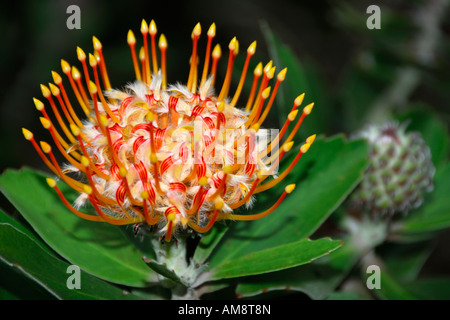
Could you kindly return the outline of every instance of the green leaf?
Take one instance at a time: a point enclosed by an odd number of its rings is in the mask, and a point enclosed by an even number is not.
[[[384,270],[381,270],[380,275],[380,289],[373,289],[372,291],[379,297],[386,300],[414,300],[415,298],[413,294],[410,291],[406,289],[404,285],[396,280],[390,273]]]
[[[205,262],[214,249],[218,244],[227,231],[229,226],[221,225],[217,224],[206,234],[202,237],[197,246],[195,250],[194,257],[193,256],[194,261],[201,264]]]
[[[400,281],[397,278],[393,277],[391,273],[382,270],[381,275],[381,285],[380,289],[373,289],[374,292],[379,298],[387,300],[446,300],[450,299],[450,278],[428,278],[418,279],[410,282]]]
[[[404,284],[407,290],[411,292],[416,299],[423,300],[450,300],[450,278],[429,278],[419,279],[413,282],[408,283]]]
[[[0,224],[8,224],[12,226],[25,234],[32,239],[41,246],[42,249],[46,251],[50,254],[54,255],[54,252],[37,236],[32,231],[28,229],[16,220],[11,217],[2,211],[0,209]]]
[[[341,246],[343,242],[336,240],[332,240],[328,238],[314,240],[306,239],[299,241],[251,253],[245,256],[224,262],[220,265],[211,270],[212,274],[211,279],[215,280],[240,277],[261,274],[285,269],[294,267],[311,262],[316,259],[335,250]]]
[[[329,90],[325,90],[325,85],[322,77],[314,66],[312,61],[305,61],[301,62],[292,50],[281,42],[279,38],[273,33],[267,23],[263,22],[261,27],[267,43],[270,56],[273,60],[274,64],[280,70],[286,67],[288,69],[285,81],[280,85],[276,98],[277,106],[277,113],[276,118],[281,122],[276,125],[282,126],[288,115],[295,99],[300,94],[305,93],[304,106],[312,102],[317,106],[302,125],[302,132],[306,132],[308,136],[316,132],[325,133],[329,133],[330,125],[335,118],[333,114],[335,108],[331,108],[331,103],[329,97]]]
[[[135,229],[134,225],[125,225],[123,226],[118,226],[123,233],[124,233],[127,238],[133,245],[135,247],[139,250],[140,254],[152,259],[156,258],[152,243],[152,234],[148,234],[146,230],[142,231],[135,231],[141,228],[145,228],[145,226],[141,226]]]
[[[246,297],[251,297],[259,294],[273,291],[284,290],[297,291],[305,293],[312,299],[324,299],[330,296],[330,295],[348,274],[359,259],[360,255],[359,251],[351,245],[353,244],[345,239],[343,247],[330,254],[307,265],[301,266],[280,272],[245,278],[240,281],[236,288],[236,292],[239,296]]]
[[[344,292],[338,291],[340,292],[334,292],[326,299],[329,300],[361,300],[361,296],[360,298],[356,293],[350,292]]]
[[[148,258],[144,256],[143,261],[153,270],[159,274],[175,282],[180,284],[185,285],[182,280],[178,277],[174,270],[169,270],[166,265],[155,260]]]
[[[171,296],[171,292],[169,288],[165,288],[162,286],[151,286],[153,287],[143,288],[131,288],[131,294],[135,295],[143,300],[170,300]]]
[[[450,139],[447,127],[446,126],[437,115],[429,111],[431,107],[427,106],[418,106],[417,105],[409,107],[413,109],[396,117],[400,122],[407,121],[409,122],[407,129],[409,131],[417,131],[421,133],[426,143],[429,147],[431,152],[434,165],[438,168],[445,165],[449,159],[450,145]]]
[[[374,102],[383,86],[377,83],[361,70],[359,70],[352,64],[346,70],[340,85],[338,97],[337,98],[339,103],[342,108],[342,114],[339,118],[346,122],[344,128],[347,132],[353,132],[361,129],[363,124],[362,119],[365,119],[368,112],[367,108],[362,106],[371,106]]]
[[[436,299],[444,299],[446,300],[450,298],[450,278],[422,278],[411,280],[407,277],[401,276],[399,277],[396,273],[396,269],[392,269],[382,260],[382,256],[378,254],[376,256],[368,254],[364,258],[365,261],[362,263],[361,274],[363,282],[366,283],[366,281],[375,280],[379,281],[380,286],[371,290],[371,292],[381,299],[390,300],[413,300]],[[379,266],[379,274],[375,269],[375,272],[371,274],[367,274],[365,271],[368,265],[374,265]]]
[[[395,230],[401,234],[399,235],[405,234],[407,236],[414,233],[417,234],[441,230],[450,227],[450,202],[447,197],[450,193],[450,163],[446,163],[448,164],[436,172],[434,182],[435,189],[425,197],[424,204],[416,210],[410,212],[408,217],[402,221],[400,227],[396,226],[401,230]]]
[[[46,183],[45,176],[26,168],[19,171],[13,170],[7,170],[0,178],[0,188],[3,193],[47,244],[65,259],[83,269],[87,272],[105,280],[124,285],[142,287],[157,279],[155,273],[150,270],[141,259],[141,255],[121,231],[117,227],[103,223],[87,221],[76,216],[67,209],[55,193]],[[69,195],[73,192],[67,185],[60,182],[59,187],[64,194]]]
[[[55,300],[56,298],[41,286],[33,280],[24,275],[18,269],[10,267],[10,266],[0,260],[0,300]]]
[[[254,252],[297,241],[311,235],[343,201],[360,180],[367,165],[367,145],[362,141],[345,141],[342,136],[336,136],[328,139],[317,138],[309,150],[302,158],[292,172],[286,177],[286,182],[280,183],[282,189],[288,183],[297,183],[296,189],[288,195],[279,207],[267,217],[254,221],[233,223],[210,258],[210,269],[224,263]],[[256,196],[256,206],[247,212],[248,214],[260,212],[276,201],[281,192],[268,190]]]
[[[413,243],[402,244],[394,243],[387,243],[377,248],[377,253],[382,257],[385,264],[395,278],[404,281],[413,281],[418,277],[419,273],[430,254],[432,249],[429,242],[417,242]]]
[[[124,294],[123,290],[94,277],[83,271],[80,271],[80,289],[69,289],[66,282],[72,273],[67,273],[68,264],[42,250],[38,243],[21,231],[8,224],[0,224],[0,259],[5,263],[18,270],[31,279],[35,281],[56,297],[60,299],[132,299],[137,298],[132,295],[128,295]]]

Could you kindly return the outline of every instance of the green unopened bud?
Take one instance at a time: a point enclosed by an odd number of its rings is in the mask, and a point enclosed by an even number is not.
[[[355,190],[351,197],[351,203],[355,206],[376,215],[382,215],[407,214],[410,209],[420,206],[423,200],[423,194],[433,188],[432,181],[435,169],[431,160],[431,154],[429,148],[425,143],[420,134],[416,132],[405,132],[405,125],[399,125],[395,123],[390,123],[383,126],[376,126],[372,125],[360,132],[356,136],[364,139],[368,142],[370,149],[370,164],[365,176],[360,184]]]

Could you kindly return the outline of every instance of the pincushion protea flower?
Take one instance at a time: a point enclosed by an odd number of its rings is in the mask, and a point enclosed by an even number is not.
[[[70,100],[61,76],[52,70],[54,84],[41,85],[42,94],[50,106],[54,116],[50,117],[43,102],[34,98],[35,107],[42,113],[41,122],[51,135],[57,148],[69,163],[64,168],[60,167],[50,145],[42,140],[38,145],[29,129],[23,129],[24,137],[30,141],[50,170],[80,194],[73,205],[68,202],[53,178],[47,178],[49,186],[54,188],[65,205],[76,215],[88,220],[107,222],[116,225],[147,223],[169,242],[176,231],[193,230],[200,233],[207,232],[218,220],[254,220],[264,217],[275,210],[296,185],[288,185],[273,206],[259,214],[234,214],[232,210],[251,202],[253,195],[275,186],[289,173],[313,142],[315,135],[308,138],[288,168],[275,178],[277,164],[292,147],[293,139],[303,120],[312,111],[313,103],[305,107],[295,126],[280,148],[276,145],[284,136],[290,123],[295,120],[304,95],[298,96],[281,131],[273,138],[261,126],[270,110],[279,86],[286,76],[286,68],[277,74],[273,90],[268,86],[275,73],[275,68],[270,61],[265,67],[260,62],[255,69],[251,91],[243,109],[236,108],[245,81],[250,60],[255,53],[256,41],[248,47],[245,63],[234,95],[229,95],[234,61],[239,49],[238,39],[233,38],[229,44],[229,54],[226,74],[219,93],[214,93],[217,65],[222,53],[218,44],[211,52],[212,41],[215,35],[215,23],[209,28],[203,71],[199,72],[198,42],[202,30],[198,23],[191,33],[193,47],[187,84],[167,86],[166,60],[167,42],[165,36],[161,35],[158,43],[160,60],[157,59],[156,39],[157,29],[153,20],[149,26],[144,19],[141,26],[143,44],[138,56],[135,49],[136,38],[130,29],[127,39],[137,80],[123,91],[112,90],[100,41],[93,36],[94,53],[87,56],[81,48],[77,48],[77,55],[82,67],[84,78],[77,68],[62,59],[61,66],[76,99],[89,121],[81,121]],[[89,200],[98,215],[84,213],[78,210]],[[80,173],[79,179],[73,178],[72,172]],[[269,182],[265,182],[268,176],[275,176]],[[54,119],[61,129],[56,128]]]

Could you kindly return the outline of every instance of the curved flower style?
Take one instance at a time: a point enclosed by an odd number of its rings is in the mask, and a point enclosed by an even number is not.
[[[222,53],[218,44],[211,52],[211,46],[215,33],[215,23],[209,28],[205,59],[202,74],[198,69],[198,42],[201,32],[200,23],[192,31],[193,47],[187,84],[167,86],[166,74],[166,53],[168,45],[165,36],[161,35],[158,43],[160,60],[157,59],[156,39],[157,29],[153,20],[149,26],[143,19],[141,27],[143,42],[139,55],[135,52],[136,39],[132,31],[128,33],[127,41],[130,46],[136,81],[123,91],[112,90],[100,41],[93,36],[94,54],[87,56],[81,48],[77,48],[77,56],[82,65],[84,80],[79,70],[64,60],[60,63],[76,99],[89,121],[81,121],[71,103],[60,75],[52,70],[54,84],[41,85],[42,94],[48,101],[54,115],[51,119],[42,101],[34,98],[35,107],[42,113],[41,122],[51,135],[57,148],[69,163],[64,168],[60,167],[49,144],[42,141],[38,145],[29,129],[23,129],[24,137],[30,141],[49,169],[80,194],[73,207],[66,199],[53,179],[48,178],[47,182],[57,193],[66,206],[75,214],[87,220],[108,222],[117,225],[146,223],[170,241],[175,232],[192,229],[200,233],[208,231],[216,221],[227,219],[236,220],[252,220],[261,218],[273,212],[295,185],[288,185],[276,203],[265,212],[249,215],[232,213],[234,209],[251,202],[254,194],[268,189],[279,183],[292,169],[314,141],[315,135],[308,138],[289,167],[266,183],[266,177],[275,175],[278,163],[293,145],[293,139],[303,120],[312,111],[313,103],[305,107],[295,126],[280,148],[278,143],[284,136],[290,123],[295,120],[304,95],[298,96],[282,129],[275,136],[260,127],[270,111],[279,86],[286,76],[286,68],[278,73],[273,90],[268,85],[276,72],[270,61],[264,68],[261,62],[255,67],[251,91],[243,109],[236,108],[245,81],[250,60],[256,50],[256,41],[248,47],[245,63],[234,96],[229,95],[234,60],[240,48],[236,37],[230,41],[227,71],[218,95],[214,93],[217,65]],[[78,211],[89,200],[98,216]],[[72,178],[73,172],[80,173],[80,180]],[[57,129],[52,119],[55,119],[61,129]]]

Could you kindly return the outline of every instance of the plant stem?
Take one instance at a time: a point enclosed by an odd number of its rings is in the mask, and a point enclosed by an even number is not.
[[[182,283],[178,283],[158,273],[158,277],[162,285],[170,289],[172,293],[172,299],[179,299],[188,300],[199,299],[201,293],[195,289],[196,285],[196,281],[203,272],[206,266],[194,263],[192,259],[187,257],[187,242],[188,238],[184,237],[178,237],[176,241],[170,243],[162,242],[155,237],[152,241],[153,246],[156,256],[156,260],[177,276]]]

